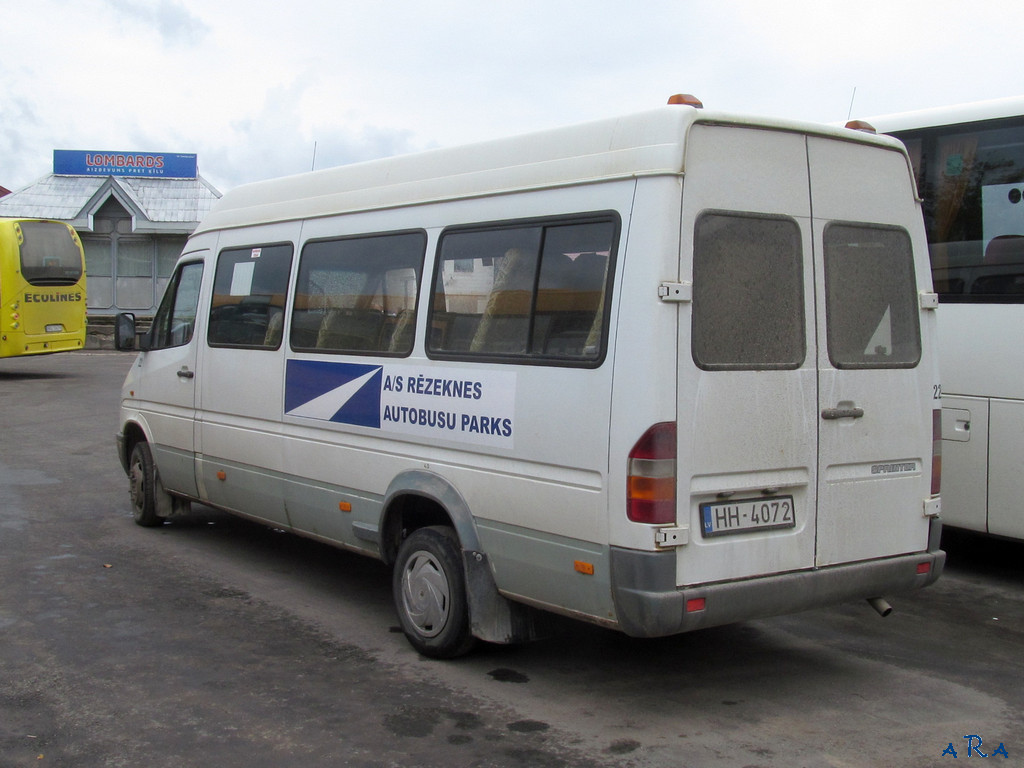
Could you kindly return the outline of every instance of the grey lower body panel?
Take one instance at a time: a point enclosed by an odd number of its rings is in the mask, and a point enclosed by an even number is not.
[[[649,552],[612,548],[611,555],[613,594],[619,627],[624,633],[638,637],[658,637],[735,622],[791,613],[832,605],[849,600],[875,597],[919,589],[933,583],[943,571],[946,553],[936,548],[930,551],[722,583],[684,587],[675,586],[676,552]],[[687,611],[688,602],[703,600],[703,607]],[[920,572],[924,563],[928,563],[927,573]]]

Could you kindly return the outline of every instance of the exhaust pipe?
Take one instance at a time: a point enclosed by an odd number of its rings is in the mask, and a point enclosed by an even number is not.
[[[872,597],[867,599],[867,601],[871,606],[880,616],[885,617],[892,613],[893,609],[891,605],[882,597]]]

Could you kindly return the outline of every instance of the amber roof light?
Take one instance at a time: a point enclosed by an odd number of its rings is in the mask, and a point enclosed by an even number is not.
[[[876,129],[868,122],[861,120],[851,120],[846,123],[845,127],[849,129],[862,131],[874,134],[877,133]]]
[[[689,94],[676,94],[669,97],[668,104],[673,105],[682,105],[691,106],[697,108],[703,108],[702,102],[694,96]]]

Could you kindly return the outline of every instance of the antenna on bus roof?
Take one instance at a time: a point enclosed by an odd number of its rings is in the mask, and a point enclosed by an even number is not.
[[[850,121],[852,118],[852,113],[857,90],[856,86],[854,86],[849,108],[847,120]]]
[[[317,150],[317,143],[318,142],[314,141],[313,153],[311,165],[311,171],[315,171],[315,165]]]

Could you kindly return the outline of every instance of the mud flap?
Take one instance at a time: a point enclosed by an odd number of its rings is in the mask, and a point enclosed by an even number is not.
[[[500,644],[518,643],[532,641],[550,634],[545,614],[528,606],[511,601],[499,594],[486,555],[480,552],[464,551],[463,556],[470,615],[470,629],[472,634],[483,641]]]

